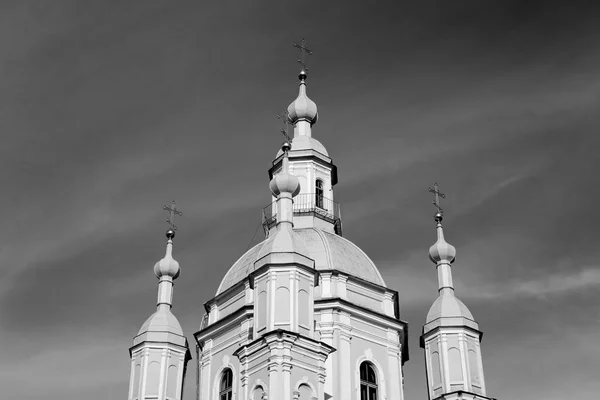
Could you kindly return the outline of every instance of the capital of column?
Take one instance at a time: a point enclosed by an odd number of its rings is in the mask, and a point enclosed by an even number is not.
[[[326,373],[322,372],[320,372],[317,374],[318,380],[318,382],[324,384],[326,381]]]
[[[340,330],[339,333],[340,340],[344,340],[350,342],[352,338],[350,331],[342,330]]]
[[[291,362],[284,361],[281,363],[282,371],[285,372],[291,372],[292,368],[292,366]]]
[[[279,365],[278,361],[274,360],[270,360],[268,363],[267,369],[269,372],[274,371],[278,371],[279,369]]]

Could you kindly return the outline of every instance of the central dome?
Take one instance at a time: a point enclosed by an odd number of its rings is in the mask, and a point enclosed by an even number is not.
[[[317,270],[336,270],[381,286],[385,286],[385,282],[375,265],[363,251],[351,242],[335,234],[311,227],[307,228],[294,229],[294,231],[304,242],[308,251],[308,256],[313,259]],[[257,260],[259,253],[268,239],[253,247],[235,262],[223,279],[216,294],[222,293],[247,277],[254,269],[254,264]]]

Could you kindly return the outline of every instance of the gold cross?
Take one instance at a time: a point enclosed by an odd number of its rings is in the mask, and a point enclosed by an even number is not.
[[[285,113],[279,114],[278,113],[277,118],[281,120],[283,125],[280,131],[283,135],[290,145],[292,140],[288,133],[289,131],[290,123],[288,111],[287,110],[283,112]]]
[[[440,203],[439,198],[445,198],[445,194],[444,194],[439,191],[437,182],[434,183],[434,188],[429,187],[428,191],[434,194],[435,196],[435,200],[434,198],[433,204],[437,209],[439,214],[443,214],[443,210],[440,206]]]
[[[299,49],[301,53],[300,57],[302,57],[296,61],[298,61],[298,62],[302,67],[304,71],[305,71],[309,70],[306,64],[306,57],[307,55],[311,55],[313,54],[311,50],[306,47],[306,42],[304,38],[303,37],[300,44],[294,43],[293,42],[293,46]]]
[[[163,206],[163,210],[165,210],[169,212],[169,218],[166,219],[166,221],[170,226],[173,231],[177,231],[177,227],[174,222],[175,218],[175,216],[182,216],[183,214],[181,211],[177,210],[175,201],[173,200],[171,204],[171,208],[165,205]]]

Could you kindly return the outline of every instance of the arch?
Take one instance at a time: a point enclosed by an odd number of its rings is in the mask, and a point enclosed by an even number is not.
[[[300,380],[298,380],[294,386],[294,391],[300,393],[301,393],[301,386],[305,386],[309,388],[311,392],[311,397],[317,397],[317,392],[315,387],[309,380],[307,376],[303,376]],[[305,400],[302,397],[301,400]]]
[[[167,390],[166,394],[167,398],[171,398],[175,399],[177,396],[178,373],[178,367],[175,365],[169,365],[167,372]]]
[[[133,387],[132,398],[138,398],[139,396],[139,389],[141,377],[141,365],[138,361],[138,363],[136,363],[134,368]]]
[[[261,329],[266,326],[267,314],[267,292],[264,290],[259,293],[257,300],[256,308],[257,320],[257,331]]]
[[[251,387],[250,392],[250,396],[249,400],[264,400],[268,398],[268,389],[267,391],[268,386],[262,380],[257,378],[255,381],[254,385]],[[260,398],[255,398],[255,393],[257,389],[261,389],[262,393]]]
[[[386,381],[384,370],[379,362],[374,358],[372,350],[369,348],[364,351],[364,355],[358,357],[355,364],[355,385],[356,399],[361,399],[360,394],[360,365],[366,361],[370,363],[373,367],[378,384],[377,397],[378,400],[383,400],[387,398]]]
[[[378,393],[378,381],[373,365],[368,361],[363,361],[359,367],[360,389],[360,400],[376,400]]]
[[[298,311],[299,315],[298,320],[299,325],[303,325],[308,327],[310,330],[310,322],[309,317],[310,307],[312,307],[312,304],[309,304],[309,295],[307,291],[301,288],[298,292]]]
[[[160,363],[157,361],[153,361],[148,364],[146,378],[147,385],[145,394],[150,396],[154,396],[158,395],[159,384],[160,378]]]
[[[229,368],[225,368],[222,372],[220,376],[219,393],[219,400],[232,400],[233,382],[233,371]]]
[[[323,201],[324,197],[324,183],[322,179],[318,178],[315,182],[315,207],[323,209],[324,207]]]
[[[455,347],[448,348],[448,358],[449,374],[450,384],[462,383],[463,379],[462,365],[461,358],[461,354],[459,349]]]
[[[290,292],[288,288],[284,286],[279,286],[275,292],[275,323],[285,323],[290,322]]]
[[[471,374],[471,383],[477,386],[481,386],[480,378],[479,375],[479,371],[478,358],[476,353],[474,349],[469,349],[468,351],[469,367]]]
[[[221,400],[221,381],[225,372],[228,370],[231,371],[231,397],[226,397],[226,400],[235,399],[237,393],[237,389],[238,381],[236,370],[230,362],[227,356],[224,356],[223,365],[217,369],[216,373],[213,379],[213,394],[212,398],[215,399]]]
[[[434,351],[431,355],[431,359],[432,381],[432,388],[436,388],[441,385],[441,375],[440,356],[438,352]]]

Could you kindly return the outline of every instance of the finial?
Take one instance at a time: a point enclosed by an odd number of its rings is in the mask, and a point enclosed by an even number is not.
[[[163,209],[169,212],[169,217],[166,221],[171,227],[166,231],[167,243],[165,257],[156,263],[154,269],[155,275],[160,279],[165,276],[168,276],[175,280],[179,276],[180,270],[178,262],[172,258],[173,239],[177,228],[174,223],[175,216],[182,216],[183,214],[176,207],[175,201],[172,200],[171,207],[164,205]]]
[[[445,198],[445,194],[440,192],[436,181],[433,188],[429,187],[429,192],[433,193],[436,196],[432,204],[436,207],[437,211],[434,217],[437,224],[437,240],[435,244],[430,247],[429,254],[431,261],[437,264],[442,263],[451,263],[455,260],[456,251],[454,247],[445,241],[443,230],[441,222],[443,218],[443,211],[440,205],[439,198]]]
[[[281,148],[283,153],[281,172],[273,177],[269,185],[273,196],[278,197],[282,194],[287,193],[293,198],[299,193],[300,187],[299,182],[297,177],[289,173],[289,164],[288,153],[291,148],[290,142],[286,140],[283,143]]]
[[[163,210],[165,210],[169,212],[169,218],[166,219],[166,222],[170,225],[170,229],[166,232],[166,235],[168,239],[172,239],[175,235],[175,231],[177,230],[177,227],[174,222],[175,220],[175,216],[181,216],[184,214],[176,208],[176,204],[174,200],[173,200],[171,204],[171,207],[165,205],[163,206]]]
[[[306,64],[306,56],[314,54],[310,49],[306,47],[306,42],[304,38],[302,38],[300,44],[294,43],[293,42],[293,46],[299,49],[301,53],[300,52],[300,57],[297,61],[302,67],[301,71],[298,78],[302,81],[306,80],[307,77],[306,72],[308,68]]]
[[[288,110],[286,110],[282,113],[277,115],[278,119],[280,119],[281,120],[283,125],[280,131],[285,138],[287,142],[291,143],[292,139],[289,135],[289,129],[291,125],[289,114]]]
[[[435,199],[433,201],[433,205],[436,207],[437,211],[435,215],[434,214],[434,218],[437,223],[441,223],[441,222],[443,218],[443,209],[441,208],[439,198],[445,198],[445,194],[441,193],[438,188],[438,184],[436,181],[433,188],[429,187],[428,191],[434,194],[435,195]]]
[[[288,120],[294,127],[294,136],[304,135],[311,137],[310,127],[316,123],[318,118],[317,107],[315,103],[306,95],[306,72],[308,68],[306,64],[306,56],[314,53],[306,47],[306,41],[302,39],[301,44],[293,43],[294,47],[300,50],[302,56],[298,61],[302,67],[299,76],[300,81],[298,97],[288,107]],[[301,125],[297,123],[302,122]]]

